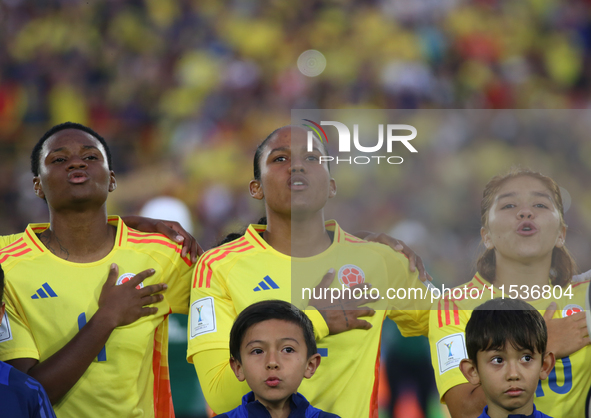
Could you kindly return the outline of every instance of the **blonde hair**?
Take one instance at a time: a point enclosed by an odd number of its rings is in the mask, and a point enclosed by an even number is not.
[[[553,179],[538,172],[533,171],[528,168],[519,168],[512,168],[506,175],[499,175],[492,178],[485,187],[481,204],[481,223],[483,228],[488,228],[488,214],[495,197],[502,186],[509,180],[523,176],[528,176],[540,180],[548,189],[551,193],[552,199],[560,215],[560,221],[561,227],[567,227],[564,218],[564,209],[560,189],[557,183]],[[572,277],[576,271],[576,264],[567,248],[564,244],[562,247],[553,249],[550,274],[551,281],[553,285],[564,286],[570,282]],[[484,250],[477,260],[477,267],[478,271],[482,277],[491,283],[494,282],[496,271],[496,258],[494,248]]]

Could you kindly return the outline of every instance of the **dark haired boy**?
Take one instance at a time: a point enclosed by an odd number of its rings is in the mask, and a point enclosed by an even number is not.
[[[0,362],[0,411],[3,411],[0,415],[13,418],[23,418],[27,417],[36,418],[55,418],[55,414],[45,391],[37,381],[26,374],[1,361]],[[5,305],[2,301],[4,290],[4,272],[0,264],[0,341],[4,338],[8,338],[8,334],[5,329],[1,326],[5,311]]]
[[[311,406],[307,400],[296,391],[304,377],[311,379],[320,363],[320,356],[317,352],[312,323],[304,313],[289,303],[277,300],[270,300],[256,303],[243,310],[237,318],[231,330],[230,339],[231,366],[237,378],[241,381],[246,380],[252,391],[243,397],[242,405],[231,411],[218,416],[222,418],[243,418],[258,417],[281,418],[338,418],[336,415],[324,412]]]
[[[554,353],[546,352],[547,340],[547,329],[543,318],[539,312],[526,302],[515,299],[493,299],[479,306],[474,310],[466,328],[466,346],[469,359],[464,359],[460,364],[461,371],[471,384],[481,386],[486,396],[487,404],[479,418],[504,418],[517,416],[525,418],[550,418],[536,409],[533,400],[539,381],[547,378],[555,363]]]

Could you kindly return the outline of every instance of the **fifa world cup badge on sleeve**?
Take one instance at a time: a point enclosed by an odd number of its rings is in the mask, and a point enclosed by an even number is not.
[[[12,336],[10,326],[10,324],[8,320],[8,316],[5,312],[3,319],[2,317],[2,322],[0,325],[0,343],[3,342],[12,340]]]
[[[215,314],[214,301],[213,297],[206,297],[196,301],[191,305],[190,314],[190,338],[192,339],[198,336],[214,332],[217,330]]]
[[[457,333],[445,337],[441,339],[436,343],[439,368],[439,373],[442,374],[447,371],[459,366],[460,361],[468,357],[467,354],[465,342],[465,338],[463,333]]]

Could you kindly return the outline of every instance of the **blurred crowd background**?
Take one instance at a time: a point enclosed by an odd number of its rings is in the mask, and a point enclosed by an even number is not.
[[[275,128],[290,123],[291,109],[421,109],[419,124],[430,127],[431,116],[446,128],[415,140],[420,153],[369,182],[333,165],[341,190],[333,205],[343,227],[389,232],[404,239],[423,256],[430,273],[440,282],[460,284],[470,279],[479,241],[479,205],[482,189],[491,176],[515,164],[529,165],[554,177],[567,191],[571,202],[566,218],[571,228],[567,242],[583,271],[591,267],[591,190],[586,186],[591,176],[591,144],[587,110],[591,103],[591,0],[468,0],[335,0],[331,1],[177,0],[0,0],[0,234],[21,232],[29,222],[48,220],[44,202],[34,196],[28,158],[33,145],[51,125],[72,120],[92,127],[111,144],[119,187],[109,200],[109,213],[134,214],[155,197],[166,196],[180,200],[187,207],[194,235],[206,249],[228,231],[240,229],[262,216],[262,206],[248,197],[247,186],[252,174],[252,155],[257,144]],[[183,360],[184,318],[176,318],[171,325],[171,369],[177,416],[202,416],[204,408],[192,367]],[[418,393],[429,392],[430,383],[406,381],[408,376],[398,376],[397,381],[382,385],[383,416],[439,416],[436,400],[420,411]],[[384,364],[401,360],[430,367],[424,340],[406,341],[389,324],[384,337]],[[438,112],[431,109],[582,109],[564,111],[552,125],[543,117],[524,131],[516,121],[527,111]],[[308,49],[323,54],[307,60],[297,59]],[[364,199],[368,188],[381,193]],[[325,59],[325,70],[316,74]]]

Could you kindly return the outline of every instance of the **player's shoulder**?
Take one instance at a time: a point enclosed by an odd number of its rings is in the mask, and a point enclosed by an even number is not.
[[[168,265],[171,263],[188,267],[192,267],[192,263],[188,255],[182,256],[182,244],[173,241],[163,234],[159,233],[151,233],[143,232],[124,226],[126,232],[118,233],[116,240],[116,246],[121,250],[130,252],[131,258],[136,254],[149,257],[161,265]]]
[[[569,284],[572,288],[573,292],[580,293],[586,293],[591,283],[591,279],[588,280],[585,280],[581,281],[573,282]]]
[[[342,238],[340,242],[346,243],[349,244],[371,244],[371,242],[358,237],[341,229],[340,231],[342,234]]]
[[[161,233],[147,232],[143,232],[126,226],[127,232],[127,241],[128,245],[136,247],[151,247],[158,248],[163,247],[172,249],[177,248],[182,246],[180,245],[170,239],[165,235]]]
[[[591,280],[583,280],[585,281],[572,282],[561,288],[554,287],[552,291],[553,296],[561,293],[559,305],[564,305],[562,316],[569,316],[574,313],[585,310],[585,308],[591,301],[587,301],[588,297],[589,288],[591,284]]]
[[[431,320],[436,320],[437,326],[430,326],[430,333],[434,335],[435,331],[446,333],[447,326],[460,327],[464,326],[470,316],[473,309],[490,298],[491,296],[485,288],[485,282],[479,280],[475,275],[471,281],[455,286],[448,286],[444,284],[437,286],[435,290],[436,293],[430,314]]]
[[[126,226],[127,233],[124,239],[123,235],[116,238],[119,242],[115,243],[120,246],[124,245],[129,249],[140,252],[153,252],[165,254],[175,257],[180,256],[182,249],[182,244],[174,242],[165,235],[160,233],[149,233],[136,230]]]
[[[391,259],[392,257],[402,262],[407,262],[408,260],[405,255],[393,249],[388,245],[376,242],[364,240],[344,231],[343,232],[344,236],[339,242],[348,249],[356,254],[376,254],[386,259]]]
[[[200,258],[198,262],[198,268],[221,268],[224,266],[228,266],[244,258],[251,257],[260,252],[260,248],[254,245],[244,236],[242,236],[232,241],[206,251]]]
[[[497,297],[498,291],[496,288],[480,276],[477,272],[470,281],[451,287],[451,291],[447,292],[448,299],[451,300],[462,303],[464,305],[472,306],[476,302],[476,306],[492,298]]]
[[[23,237],[23,233],[17,233],[19,234],[5,235],[0,235],[0,250],[7,246],[8,246]]]
[[[23,261],[32,259],[42,254],[44,250],[37,244],[34,241],[28,240],[21,234],[22,235],[10,244],[0,249],[0,264],[2,264],[4,270],[6,271]]]

